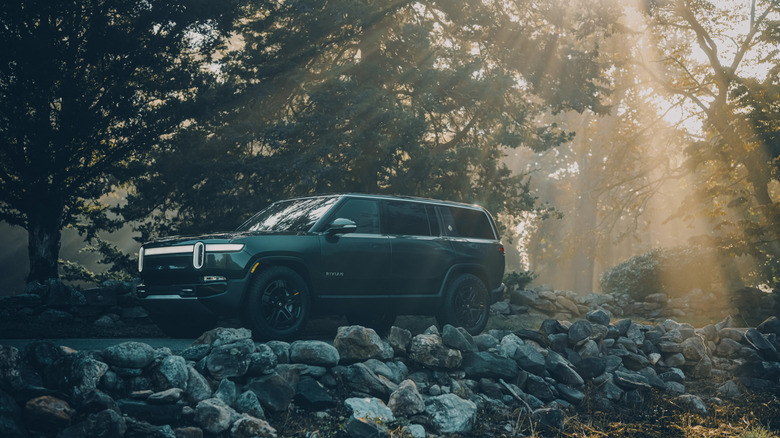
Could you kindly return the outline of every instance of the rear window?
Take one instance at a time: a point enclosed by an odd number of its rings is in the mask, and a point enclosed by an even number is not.
[[[460,237],[492,240],[496,239],[491,223],[486,213],[480,210],[455,207],[439,207],[442,218],[445,236]]]
[[[391,201],[385,202],[384,229],[385,234],[396,235],[404,235],[431,236],[433,232],[429,219],[428,210],[424,204],[415,202]],[[437,236],[439,230],[435,230]]]

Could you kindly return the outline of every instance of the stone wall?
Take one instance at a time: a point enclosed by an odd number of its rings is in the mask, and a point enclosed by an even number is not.
[[[755,288],[743,288],[726,295],[707,292],[697,289],[680,298],[672,298],[662,293],[649,295],[639,302],[633,300],[629,294],[581,294],[569,291],[556,290],[546,284],[534,288],[509,292],[509,298],[492,306],[492,313],[499,318],[510,319],[517,315],[530,315],[538,318],[571,319],[579,318],[593,310],[603,310],[614,319],[624,316],[640,317],[645,320],[662,321],[668,318],[690,318],[694,319],[711,318],[718,320],[731,316],[741,321],[761,321],[778,313],[780,306],[777,293],[767,293]]]
[[[397,435],[421,437],[431,434],[468,433],[477,426],[479,410],[521,411],[537,423],[537,430],[564,428],[565,415],[587,401],[591,409],[609,411],[625,408],[641,408],[652,389],[672,399],[675,405],[706,415],[708,404],[718,402],[688,392],[691,381],[716,386],[719,397],[735,397],[747,389],[779,393],[780,365],[778,358],[780,319],[770,318],[756,328],[736,329],[731,318],[699,329],[670,320],[649,327],[626,319],[612,321],[604,310],[594,310],[573,322],[547,319],[538,330],[492,331],[474,337],[453,326],[433,327],[416,336],[403,328],[393,327],[386,339],[361,326],[340,326],[332,343],[315,340],[255,343],[246,329],[218,328],[205,333],[186,350],[175,353],[166,348],[155,349],[142,342],[123,342],[98,351],[76,351],[38,340],[21,349],[0,345],[0,437],[50,436],[173,437],[275,437],[280,424],[272,422],[296,410],[323,421],[339,423],[339,434],[355,437]],[[517,421],[496,426],[512,434]]]

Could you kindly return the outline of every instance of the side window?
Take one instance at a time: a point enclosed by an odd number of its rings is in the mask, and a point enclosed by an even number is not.
[[[389,201],[385,203],[385,215],[383,221],[385,234],[400,235],[431,236],[431,229],[428,218],[428,212],[424,204],[415,202]]]
[[[380,227],[378,206],[376,201],[364,199],[349,199],[342,205],[338,209],[332,219],[341,218],[350,219],[356,223],[357,227],[356,233],[369,234],[380,234]]]
[[[451,207],[440,207],[439,210],[441,215],[444,228],[444,234],[450,236],[493,240],[495,237],[491,224],[486,214],[479,210],[465,208]]]

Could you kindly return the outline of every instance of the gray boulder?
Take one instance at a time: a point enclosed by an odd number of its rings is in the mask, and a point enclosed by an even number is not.
[[[419,392],[415,383],[411,380],[404,380],[399,386],[397,390],[390,395],[388,406],[396,416],[409,416],[421,413],[425,411],[425,404],[422,396]]]
[[[422,334],[414,337],[410,344],[409,357],[415,362],[421,365],[432,368],[455,369],[460,367],[462,362],[462,355],[460,351],[448,348],[444,346],[440,336],[435,334]]]
[[[333,345],[338,352],[341,360],[346,363],[351,363],[359,361],[364,361],[371,358],[380,359],[386,359],[387,352],[381,339],[377,333],[372,329],[360,326],[342,326],[338,328]]]
[[[218,343],[218,345],[213,347],[210,353],[205,359],[206,368],[211,376],[218,380],[225,378],[238,377],[246,374],[251,362],[251,355],[255,350],[254,342],[250,339],[243,339],[232,343]],[[213,345],[217,344],[217,340],[215,340]]]
[[[209,398],[198,403],[194,411],[194,415],[193,419],[197,425],[201,427],[203,430],[215,435],[221,434],[229,429],[233,422],[237,420],[239,416],[236,412],[221,400],[217,398]]]
[[[339,351],[333,346],[323,341],[309,340],[307,341],[299,341],[293,342],[290,346],[290,362],[329,367],[336,366],[339,362]]]
[[[145,343],[129,341],[131,342],[124,342],[105,348],[102,352],[102,358],[110,365],[125,368],[143,368],[150,364],[155,359],[155,350],[149,345]]]
[[[471,431],[475,424],[477,415],[477,408],[476,404],[468,400],[462,399],[456,395],[452,394],[445,394],[439,396],[430,398],[426,403],[426,412],[432,422],[439,432],[443,434],[466,433]]]

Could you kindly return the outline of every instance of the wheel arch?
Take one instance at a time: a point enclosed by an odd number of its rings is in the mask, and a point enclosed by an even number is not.
[[[309,272],[303,260],[297,257],[287,256],[272,256],[270,257],[264,257],[257,259],[252,262],[247,281],[243,291],[242,302],[246,304],[253,282],[261,273],[270,268],[279,266],[288,268],[296,272],[305,282],[309,290],[309,294],[313,295],[312,283]]]
[[[446,293],[448,285],[457,277],[463,274],[471,274],[479,278],[488,290],[490,290],[488,277],[488,274],[484,267],[478,264],[458,264],[450,268],[445,277],[440,287],[439,296],[443,299]]]

